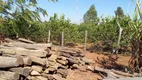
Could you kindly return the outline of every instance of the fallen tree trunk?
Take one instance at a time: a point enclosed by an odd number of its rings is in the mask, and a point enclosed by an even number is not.
[[[43,57],[47,57],[45,56],[49,53],[43,50],[30,50],[18,47],[3,47],[5,48],[1,48],[0,51],[1,52],[3,52],[3,55],[9,55],[7,54],[12,55],[17,55],[30,56]]]
[[[11,68],[10,71],[15,72],[21,75],[26,77],[29,76],[30,70],[31,69],[25,68]]]
[[[19,56],[18,56],[15,58],[10,57],[6,57],[0,56],[0,68],[7,68],[12,67],[16,67],[20,65],[23,65],[24,61],[23,63],[23,58]]]
[[[0,80],[19,80],[19,76],[20,77],[18,73],[6,71],[0,71]]]

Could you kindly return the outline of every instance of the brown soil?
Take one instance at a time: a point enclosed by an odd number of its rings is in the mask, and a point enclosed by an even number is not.
[[[67,76],[67,80],[95,80],[102,79],[100,75],[96,73],[94,73],[90,71],[83,72],[79,70],[71,70],[69,73],[68,78]],[[101,65],[97,62],[99,57],[100,61],[101,60],[105,59],[108,60],[109,63],[109,61],[108,56],[101,54],[93,53],[89,53],[91,52],[87,51],[85,57],[90,59],[94,60],[95,64],[92,66],[99,66],[103,67],[105,66]],[[116,62],[117,64],[118,65],[125,66],[125,67],[128,66],[128,62],[130,58],[130,56],[126,56],[118,55],[119,58],[118,59]],[[83,53],[83,49],[81,46],[80,48]],[[110,65],[115,67],[116,65],[112,65]]]
[[[90,71],[84,72],[77,70],[71,70],[69,73],[68,77],[67,75],[67,80],[95,80],[102,79],[99,75],[91,72]]]

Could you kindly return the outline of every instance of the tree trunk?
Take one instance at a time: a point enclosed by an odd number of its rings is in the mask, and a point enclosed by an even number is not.
[[[142,62],[142,41],[140,40],[133,40],[131,41],[132,45],[132,52],[133,50],[132,55],[129,61],[129,68],[131,69],[132,73],[136,72],[140,72],[141,74]]]

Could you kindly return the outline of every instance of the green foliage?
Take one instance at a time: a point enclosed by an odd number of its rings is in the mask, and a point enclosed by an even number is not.
[[[84,22],[79,25],[75,24],[72,24],[70,20],[65,18],[65,15],[58,16],[57,14],[53,14],[55,15],[51,17],[50,18],[48,22],[42,22],[39,15],[41,12],[44,16],[48,16],[45,10],[41,8],[37,5],[37,0],[1,0],[0,3],[0,14],[1,12],[0,21],[0,32],[4,32],[7,37],[10,37],[18,34],[19,37],[23,37],[38,42],[47,42],[48,32],[50,29],[51,33],[51,41],[57,43],[57,44],[61,44],[61,33],[64,32],[65,38],[65,43],[71,42],[74,43],[84,43],[85,30],[89,31],[88,32],[88,43],[92,43],[96,44],[98,42],[102,42],[103,46],[101,47],[104,47],[115,48],[117,43],[119,32],[119,27],[116,22],[119,22],[120,26],[124,29],[121,40],[120,44],[120,48],[126,46],[131,46],[130,41],[132,40],[141,39],[141,23],[138,18],[138,14],[141,14],[141,11],[139,11],[139,7],[136,7],[135,12],[133,19],[132,21],[130,17],[131,16],[128,16],[124,15],[123,10],[119,6],[115,12],[115,13],[117,17],[109,17],[111,16],[106,17],[102,17],[98,18],[97,16],[97,12],[94,5],[91,5],[90,9],[85,13],[83,18]],[[48,0],[51,1],[55,2],[58,0]],[[30,9],[33,7],[34,11]],[[138,3],[137,6],[139,5]],[[14,7],[12,6],[15,5]]]
[[[6,33],[4,34],[8,37],[15,35],[19,34],[18,35],[19,37],[30,38],[31,36],[32,35],[38,32],[40,32],[41,28],[38,26],[40,26],[39,24],[40,22],[43,23],[39,20],[41,20],[39,13],[40,15],[40,13],[44,15],[42,16],[47,16],[47,14],[46,10],[45,10],[41,8],[37,5],[37,0],[0,0],[0,12],[3,24],[2,22],[1,27],[2,25],[1,30],[1,32]],[[51,0],[54,2],[59,1],[57,0]],[[38,23],[38,25],[36,25],[34,24]]]
[[[129,30],[131,33],[130,39],[135,41],[136,40],[141,40],[142,36],[141,37],[142,33],[142,29],[141,26],[142,28],[141,21],[142,23],[142,19],[141,15],[142,17],[140,6],[140,0],[136,0],[135,4],[136,4],[135,10],[133,15],[133,19],[129,24]],[[139,20],[139,18],[140,18],[140,19]]]
[[[129,24],[129,29],[127,30],[131,33],[129,35],[131,36],[129,37],[131,42],[130,41],[132,48],[132,55],[129,62],[129,66],[132,72],[132,73],[137,72],[142,73],[141,70],[142,65],[141,67],[141,62],[142,56],[141,58],[142,52],[142,23],[141,25],[142,21],[142,12],[141,14],[142,11],[140,7],[141,0],[137,0],[135,1],[131,0],[136,4],[136,5],[133,17],[133,19]]]
[[[49,22],[46,23],[46,27],[47,26],[49,30],[51,30],[52,37],[51,35],[52,42],[53,41],[54,41],[59,44],[61,43],[61,33],[64,32],[65,34],[65,42],[77,42],[78,41],[77,37],[79,37],[78,34],[79,36],[78,29],[78,25],[74,24],[71,24],[69,19],[66,20],[64,15],[63,15],[58,18],[57,14],[53,14],[55,15],[52,17],[51,16]]]
[[[91,5],[90,9],[85,13],[83,17],[85,23],[86,22],[93,22],[97,20],[98,19],[97,16],[97,11],[95,10],[95,6],[93,5]]]

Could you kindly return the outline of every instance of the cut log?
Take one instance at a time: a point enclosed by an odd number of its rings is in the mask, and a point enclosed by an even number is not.
[[[25,68],[11,68],[10,71],[15,72],[26,77],[29,76],[30,70],[31,69]]]
[[[113,70],[111,71],[114,72],[116,74],[128,77],[132,77],[137,76],[132,74],[131,74],[119,71]]]
[[[57,59],[62,60],[66,60],[66,57],[62,56],[58,56]]]
[[[30,44],[19,42],[9,42],[11,43],[7,43],[3,44],[6,46],[13,47],[19,47],[31,50],[44,50],[48,48],[51,48],[52,47],[52,43],[43,44],[39,43],[34,44]]]
[[[68,63],[73,64],[78,64],[80,62],[76,59],[68,58],[67,57]]]
[[[49,73],[49,69],[45,69],[44,73],[48,74]]]
[[[27,43],[34,44],[36,42],[33,42],[33,41],[22,38],[18,38],[18,42],[19,41]]]
[[[95,70],[106,73],[107,75],[107,77],[117,78],[124,77],[120,75],[118,75],[114,73],[110,70],[104,69],[99,67],[95,67]]]
[[[56,71],[56,68],[52,67],[50,67],[46,69],[47,71],[52,72]]]
[[[40,76],[40,73],[36,71],[33,70],[30,74],[32,76]]]
[[[57,63],[53,61],[46,60],[46,67],[53,66]]]
[[[19,80],[19,76],[20,77],[18,73],[6,71],[0,71],[0,80]]]
[[[142,77],[127,77],[125,78],[121,78],[117,80],[142,80]]]
[[[63,56],[67,58],[76,59],[76,57],[69,55],[71,54],[63,53],[59,53],[60,56]]]
[[[36,77],[34,76],[28,76],[27,79],[30,80],[36,80]]]
[[[33,56],[31,56],[32,62],[38,64],[43,65],[41,66],[45,66],[46,65],[46,61],[47,60],[43,59]]]
[[[61,68],[65,68],[64,69],[68,66],[64,66],[61,64],[57,63],[53,64],[55,65],[49,66],[55,69]]]
[[[6,57],[0,56],[0,68],[5,68],[16,67],[20,65],[23,65],[24,63],[23,58],[19,56],[16,57],[18,58]]]
[[[50,48],[48,48],[44,50],[47,52],[47,55],[45,56],[50,57],[53,53],[54,52],[50,50]]]
[[[32,68],[30,67],[23,67],[29,69],[30,71],[31,72],[32,72]]]
[[[1,47],[0,52],[2,51],[5,56],[6,54],[9,55],[7,54],[12,55],[16,55],[29,56],[43,57],[47,57],[46,56],[48,53],[46,51],[42,50],[30,50],[18,47],[5,47],[3,48],[2,49]]]
[[[30,66],[32,63],[32,59],[30,57],[26,56],[24,57],[23,58],[25,67],[26,66]]]
[[[42,80],[47,80],[47,78],[42,76],[36,76],[37,79]]]
[[[63,65],[67,65],[68,61],[66,60],[61,60],[57,59],[56,61],[61,64]]]
[[[104,69],[99,67],[95,67],[95,68],[91,66],[88,66],[88,69],[94,72],[94,71],[98,71],[99,73],[103,73],[107,75],[100,75],[104,78],[106,78],[103,80],[110,80],[108,79],[113,80],[124,77],[120,75],[118,75],[114,73],[110,70]]]
[[[56,74],[53,74],[55,75],[51,75],[55,78],[53,79],[60,80],[65,80],[67,79],[63,78],[60,76]]]
[[[34,65],[30,68],[33,68],[31,69],[38,72],[42,72],[42,69],[44,69],[40,66],[36,66]]]
[[[16,42],[14,40],[7,38],[5,38],[5,41],[8,42]]]
[[[57,54],[53,54],[47,59],[50,61],[56,62],[56,60],[58,56]]]
[[[83,57],[83,55],[81,51],[76,49],[66,48],[60,48],[59,51],[63,53],[67,53],[71,55],[71,56],[78,57]]]
[[[57,70],[59,68],[64,69],[68,69],[68,65],[65,65],[65,66],[61,64],[57,63],[54,65]]]

